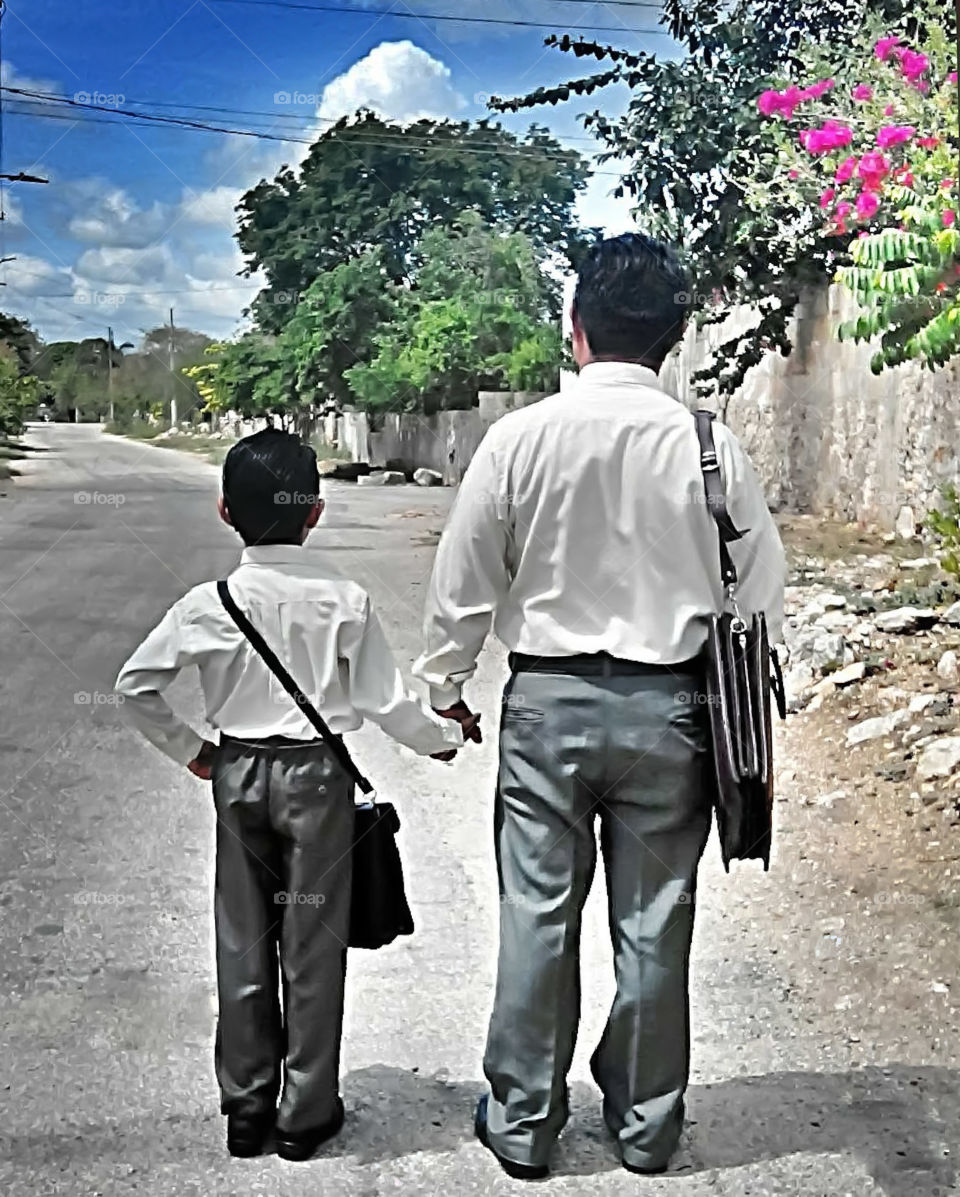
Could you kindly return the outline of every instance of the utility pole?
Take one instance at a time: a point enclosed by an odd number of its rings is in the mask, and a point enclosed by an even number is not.
[[[112,327],[108,327],[107,350],[108,378],[108,405],[109,421],[112,425],[114,419],[113,376],[112,353],[113,355],[113,332]]]
[[[171,380],[170,418],[171,428],[175,430],[177,423],[177,403],[175,361],[175,335],[174,310],[171,306],[170,311],[169,358],[169,369]]]

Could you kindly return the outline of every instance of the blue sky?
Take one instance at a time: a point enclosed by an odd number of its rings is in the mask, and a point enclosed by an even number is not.
[[[106,106],[137,107],[245,128],[304,136],[363,104],[401,122],[420,116],[482,117],[488,94],[512,95],[579,74],[584,62],[543,46],[544,30],[382,16],[391,0],[345,0],[345,6],[370,10],[360,14],[305,11],[225,0],[83,0],[11,0],[2,23],[2,76],[5,86],[92,100]],[[136,343],[174,307],[176,323],[225,337],[242,327],[240,316],[258,286],[236,276],[242,264],[233,239],[233,205],[246,188],[302,156],[306,147],[130,123],[32,100],[8,91],[4,94],[3,171],[25,170],[49,179],[48,185],[14,184],[6,190],[0,257],[17,256],[0,269],[2,308],[28,318],[47,340],[99,335],[111,323],[118,338]],[[591,25],[624,27],[623,34],[595,34],[618,45],[670,53],[671,42],[662,35],[630,33],[629,27],[656,28],[656,8],[558,0],[394,0],[398,11],[554,22],[558,31],[591,33]],[[598,104],[613,112],[621,110],[626,96],[613,88],[598,99],[537,110],[505,122],[520,129],[536,119],[584,151],[594,148],[576,122],[576,114]],[[616,179],[596,178],[583,205],[583,219],[619,232],[632,225],[626,204],[606,196]],[[230,111],[193,112],[193,105]]]

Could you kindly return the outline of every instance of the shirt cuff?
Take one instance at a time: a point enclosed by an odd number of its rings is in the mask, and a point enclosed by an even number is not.
[[[463,747],[465,743],[461,724],[454,720],[442,720],[443,725],[441,729],[442,734],[445,744],[458,748]]]
[[[434,709],[439,711],[448,710],[462,700],[462,686],[454,684],[443,687],[429,686],[429,692],[430,702]]]

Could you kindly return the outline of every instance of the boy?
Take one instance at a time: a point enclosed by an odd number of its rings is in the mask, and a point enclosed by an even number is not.
[[[259,1155],[272,1131],[280,1157],[304,1161],[342,1128],[344,1113],[338,1087],[354,819],[353,783],[227,614],[212,583],[204,583],[178,601],[121,670],[116,687],[133,722],[153,744],[202,779],[212,779],[217,818],[215,913],[219,1008],[215,1061],[231,1155]],[[316,454],[295,436],[269,428],[233,446],[224,465],[220,514],[247,546],[229,584],[234,598],[337,733],[355,730],[367,718],[418,753],[450,760],[466,738],[479,738],[479,731],[442,718],[408,694],[367,594],[302,546],[322,514]],[[175,715],[161,694],[180,670],[198,665],[209,722],[222,733],[219,747],[205,741]],[[278,985],[278,952],[282,978],[282,1013]]]

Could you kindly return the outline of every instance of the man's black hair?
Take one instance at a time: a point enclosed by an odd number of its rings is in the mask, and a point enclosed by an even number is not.
[[[222,485],[224,501],[233,526],[247,545],[300,544],[305,523],[313,506],[318,502],[320,483],[316,455],[312,447],[302,442],[298,436],[276,429],[269,428],[241,440],[231,448],[224,463]]]
[[[600,241],[589,252],[580,270],[573,309],[594,357],[637,360],[658,368],[682,335],[691,306],[690,282],[674,251],[664,244],[643,234],[634,233]]]

